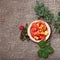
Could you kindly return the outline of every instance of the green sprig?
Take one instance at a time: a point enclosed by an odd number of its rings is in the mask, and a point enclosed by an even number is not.
[[[54,26],[57,32],[60,33],[60,12],[58,12],[57,17],[57,21],[54,22]]]
[[[46,7],[43,3],[39,3],[39,1],[36,1],[36,5],[34,9],[36,13],[37,17],[37,19],[44,18],[47,22],[51,23],[54,18],[54,14],[53,13],[49,11],[48,7]]]
[[[22,29],[20,36],[20,40],[25,41],[23,40],[28,40],[29,42],[30,39],[27,33],[28,24],[27,23],[25,27],[23,31]]]
[[[44,58],[48,58],[49,54],[52,54],[54,51],[52,47],[51,46],[50,42],[46,41],[40,41],[38,44],[40,48],[37,53],[39,57]]]

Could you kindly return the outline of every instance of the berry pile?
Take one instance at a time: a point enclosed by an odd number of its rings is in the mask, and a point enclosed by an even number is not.
[[[30,31],[33,38],[37,40],[45,40],[47,35],[48,35],[48,31],[47,27],[45,23],[41,21],[36,22],[32,23],[32,25]]]

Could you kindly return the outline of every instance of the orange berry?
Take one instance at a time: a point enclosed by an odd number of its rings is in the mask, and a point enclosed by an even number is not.
[[[38,40],[39,38],[40,37],[34,36],[34,39]]]

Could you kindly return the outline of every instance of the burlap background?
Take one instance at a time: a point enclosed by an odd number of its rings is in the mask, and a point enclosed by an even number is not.
[[[26,41],[22,42],[19,38],[20,34],[19,26],[21,25],[25,25],[27,21],[28,23],[33,22],[31,21],[36,20],[36,16],[33,7],[34,9],[35,3],[36,5],[36,0],[0,0],[0,60],[60,60],[60,35],[57,33],[56,32],[52,34],[51,40],[51,44],[55,51],[54,53],[50,55],[48,59],[44,59],[40,58],[37,56],[37,52],[39,48],[37,44],[32,42],[33,41],[28,41],[30,42]],[[56,16],[58,11],[60,10],[60,0],[39,0],[40,2],[44,2],[46,6],[50,7],[49,8],[54,14]],[[54,29],[53,30],[54,32]]]

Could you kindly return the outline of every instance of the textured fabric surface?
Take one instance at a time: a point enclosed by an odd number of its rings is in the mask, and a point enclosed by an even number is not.
[[[34,9],[35,3],[36,5],[36,0],[0,0],[0,60],[60,60],[60,35],[59,34],[55,32],[55,33],[52,34],[51,40],[51,44],[55,51],[54,53],[50,55],[48,59],[44,59],[40,58],[37,56],[37,52],[39,48],[37,44],[31,41],[27,42],[29,41],[24,41],[24,42],[19,39],[20,35],[19,25],[20,26],[21,25],[25,25],[27,21],[29,23],[33,21],[34,20],[36,20],[36,16],[33,7]],[[60,0],[39,0],[40,2],[44,2],[46,6],[50,7],[49,8],[54,14],[56,16],[58,11],[60,10]],[[52,29],[53,31],[54,32],[54,29]]]

